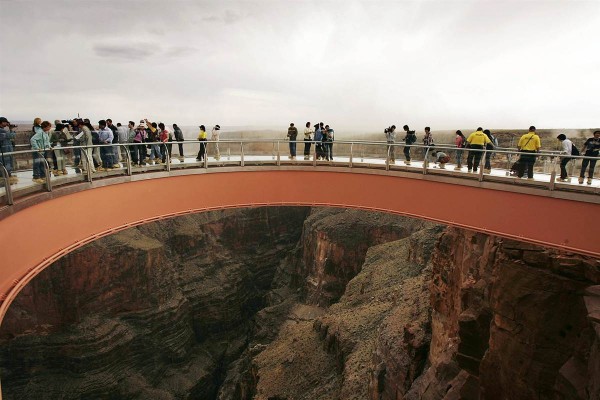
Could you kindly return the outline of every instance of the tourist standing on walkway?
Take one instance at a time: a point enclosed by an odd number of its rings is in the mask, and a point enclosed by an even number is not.
[[[207,136],[204,125],[200,125],[199,128],[200,130],[198,135],[198,139],[201,143],[200,144],[199,151],[196,160],[199,161],[203,161],[206,156],[206,146]]]
[[[78,125],[80,128],[80,132],[76,138],[81,146],[84,146],[82,150],[81,156],[82,172],[89,169],[92,172],[96,172],[93,160],[93,138],[92,134],[93,126],[88,122],[83,122],[82,120],[78,120]],[[88,164],[91,162],[91,165]]]
[[[111,118],[106,119],[107,127],[111,130],[112,134],[112,143],[116,145],[112,147],[112,159],[113,165],[106,168],[120,168],[119,161],[120,163],[119,145],[118,147],[119,140],[119,136],[117,126],[114,125]]]
[[[423,144],[427,149],[425,150],[429,150],[427,154],[432,155],[430,147],[435,146],[432,134],[431,133],[430,127],[425,127],[424,129],[424,133]],[[433,160],[436,158],[432,156]]]
[[[145,143],[147,139],[147,135],[146,126],[140,123],[135,130],[132,140],[133,145],[130,146],[133,164],[141,166],[146,165],[145,159],[146,157],[146,146],[142,144]],[[130,121],[130,125],[134,122]]]
[[[181,163],[182,162],[184,162],[184,153],[183,146],[184,138],[182,130],[179,128],[177,124],[173,124],[174,133],[175,135],[175,139],[178,143],[179,154]]]
[[[408,125],[403,125],[403,129],[406,133],[404,140],[406,146],[404,147],[403,151],[405,158],[405,162],[403,162],[407,165],[411,165],[410,147],[409,146],[414,144],[416,142],[417,138],[415,132],[410,130]]]
[[[100,146],[100,151],[102,162],[102,166],[97,169],[101,171],[106,170],[108,171],[112,169],[116,163],[114,161],[114,152],[112,146]],[[107,125],[107,121],[101,119],[98,123],[99,125],[98,138],[101,145],[112,144],[114,139],[113,132]]]
[[[15,176],[12,176],[13,166],[13,159],[12,155],[8,154],[14,151],[12,141],[16,138],[16,133],[10,129],[10,122],[4,117],[0,117],[0,147],[1,157],[0,161],[7,171],[8,173],[9,180],[8,184],[12,185],[17,183],[19,179]]]
[[[73,119],[71,122],[71,126],[73,133],[72,138],[73,136],[73,146],[79,146],[81,142],[77,138],[81,130],[80,121],[77,119]],[[73,148],[73,164],[76,170],[75,173],[79,172],[78,168],[80,168],[81,158],[81,148]]]
[[[121,123],[117,123],[117,135],[119,146],[117,146],[115,151],[116,157],[116,162],[121,163],[123,162],[124,153],[128,148],[124,146],[128,143],[129,134],[131,128],[123,126]],[[131,124],[131,121],[128,122]]]
[[[560,134],[556,137],[561,143],[562,150],[561,153],[567,155],[566,157],[561,157],[560,170],[560,177],[556,179],[563,182],[569,182],[568,175],[566,168],[567,163],[573,158],[569,156],[574,154],[572,141],[568,139],[565,134]]]
[[[68,174],[65,166],[66,160],[65,153],[62,148],[68,146],[68,142],[73,139],[69,139],[66,134],[63,130],[64,126],[61,122],[55,125],[55,129],[50,136],[51,147],[53,147],[52,156],[54,166],[53,173],[55,176],[64,175]]]
[[[520,139],[517,146],[521,154],[519,161],[519,169],[517,175],[521,179],[524,175],[526,169],[527,175],[527,179],[534,180],[534,175],[533,170],[536,159],[535,153],[537,153],[541,147],[541,142],[539,136],[537,135],[535,126],[531,126],[528,133],[524,134]]]
[[[287,134],[287,137],[289,141],[290,159],[295,160],[296,156],[296,143],[298,132],[297,128],[294,125],[294,123],[290,123]]]
[[[479,127],[478,126],[477,131],[471,133],[467,139],[469,150],[467,158],[467,164],[468,172],[474,172],[476,173],[479,166],[484,146],[491,142],[489,138],[483,133],[483,128]]]
[[[496,146],[497,140],[494,135],[492,135],[491,131],[487,129],[486,129],[482,132],[490,139],[490,143],[486,144],[486,150],[487,150],[485,158],[484,169],[484,173],[488,173],[488,175],[491,171],[491,161],[492,153],[488,150],[493,150]]]
[[[456,153],[456,164],[455,170],[460,170],[462,167],[462,155],[464,150],[463,150],[467,145],[467,139],[464,135],[461,130],[457,130],[456,133],[455,144],[457,148]]]
[[[216,124],[212,129],[211,136],[211,141],[214,141],[213,145],[214,147],[214,156],[216,161],[220,160],[219,139],[220,141],[220,125]]]
[[[162,163],[166,163],[166,159],[168,150],[167,146],[170,134],[170,133],[163,123],[162,122],[158,124],[159,132],[158,138],[161,143],[160,145],[161,159]]]
[[[586,140],[583,147],[582,152],[586,157],[593,157],[597,158],[599,156],[600,146],[600,130],[594,132],[593,137]],[[585,176],[585,172],[589,165],[587,184],[590,185],[592,182],[595,167],[597,160],[595,159],[582,159],[582,165],[579,180],[579,184],[583,184]]]
[[[314,138],[315,144],[315,148],[317,160],[319,160],[323,158],[323,148],[322,144],[323,136],[323,131],[318,123],[317,122],[314,126],[315,131]]]
[[[33,155],[33,181],[36,183],[45,183],[45,165],[44,160],[46,151],[51,148],[49,136],[48,132],[51,130],[51,123],[48,121],[44,121],[39,125],[34,126],[35,133],[30,140],[32,150],[34,150]]]
[[[151,122],[147,119],[145,119],[146,124],[148,128],[147,133],[149,142],[153,144],[150,145],[151,152],[150,150],[150,165],[155,163],[160,164],[162,157],[160,150],[160,144],[155,143],[159,141],[159,137],[158,126],[156,122]]]
[[[395,163],[395,145],[394,147],[396,132],[395,134],[396,127],[397,126],[393,125],[384,130],[385,135],[387,144],[388,144],[388,151],[389,163]]]
[[[306,160],[310,160],[310,153],[311,147],[312,137],[314,133],[314,129],[311,128],[311,123],[307,121],[305,126],[304,133],[304,159]]]

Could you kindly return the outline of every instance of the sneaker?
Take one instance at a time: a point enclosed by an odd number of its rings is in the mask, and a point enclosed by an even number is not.
[[[9,179],[9,184],[12,185],[18,183],[18,177],[14,176],[10,176]]]
[[[528,177],[527,180],[529,180],[533,181],[535,179],[532,177]]]
[[[484,169],[483,172],[487,174],[490,174],[491,173],[491,169]]]
[[[45,183],[45,179],[39,178],[35,178],[34,177],[33,182],[39,184],[43,184]]]
[[[472,171],[472,169],[468,169],[468,173],[471,173]]]
[[[460,171],[461,169],[461,167],[459,166],[457,166],[453,169],[456,171]]]
[[[121,168],[120,164],[115,164],[111,167],[114,169]]]
[[[588,178],[587,180],[587,184],[590,185],[592,184],[592,178]]]
[[[97,167],[96,170],[98,172],[102,172],[107,170],[106,168],[102,167]]]
[[[404,165],[411,165],[411,162],[407,160],[403,162],[406,164]]]
[[[578,182],[579,184],[583,184],[584,183],[584,179],[583,177],[579,177]]]

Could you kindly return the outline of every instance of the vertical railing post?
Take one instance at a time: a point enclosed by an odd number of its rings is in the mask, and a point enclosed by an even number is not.
[[[548,188],[552,191],[555,187],[556,175],[556,165],[558,161],[560,158],[559,156],[555,156],[552,163],[552,170],[550,176],[550,180]]]
[[[42,160],[43,158],[45,172],[46,184],[46,188],[48,192],[51,192],[52,190],[51,174],[49,164],[46,158],[46,155],[47,151],[44,151]],[[50,150],[48,151],[52,151],[54,150]]]
[[[13,205],[14,201],[13,200],[12,189],[10,183],[10,178],[8,172],[5,167],[4,165],[0,164],[0,171],[2,176],[4,180],[6,197],[8,206],[9,205]]]
[[[349,167],[352,168],[353,166],[353,146],[354,142],[351,142],[350,145],[350,154]]]
[[[483,174],[487,152],[487,148],[485,148],[482,153],[482,155],[480,161],[479,169],[478,174],[478,181],[481,182],[483,181],[484,174]]]
[[[167,143],[163,143],[165,153],[166,169],[167,172],[170,172],[171,168],[171,158],[169,154],[168,148],[168,144]],[[207,158],[206,154],[205,157],[206,158]]]
[[[390,145],[388,144],[386,144],[386,153],[385,166],[385,170],[388,171],[389,171],[390,167],[389,165],[390,163]]]
[[[281,161],[280,146],[280,142],[281,141],[277,140],[276,145],[276,165],[279,166],[281,165]]]
[[[126,157],[126,172],[127,176],[131,176],[132,174],[131,155],[129,149],[129,145],[123,145],[125,150]],[[118,145],[121,146],[121,144]]]
[[[315,140],[313,143],[313,166],[316,167],[317,165],[317,143]]]
[[[240,166],[243,167],[244,167],[244,149],[243,142],[240,142],[241,161]]]
[[[86,172],[87,180],[88,182],[92,182],[92,169],[95,169],[92,156],[88,154],[87,150],[88,149],[84,147],[80,150],[82,150],[81,154],[85,156],[87,161],[87,167]],[[93,151],[93,146],[92,148],[92,153]]]
[[[428,162],[428,154],[430,149],[429,145],[427,148],[426,146],[426,150],[424,154],[423,167],[423,175],[425,175],[427,174]]]

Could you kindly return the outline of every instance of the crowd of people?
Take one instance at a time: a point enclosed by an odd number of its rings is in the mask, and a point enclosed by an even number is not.
[[[126,127],[109,119],[97,121],[98,128],[94,128],[89,119],[54,120],[54,130],[51,123],[37,118],[33,121],[32,134],[30,139],[33,162],[33,182],[45,183],[44,158],[52,161],[52,173],[56,176],[67,174],[66,161],[71,152],[76,172],[108,171],[121,166],[125,151],[129,151],[133,167],[165,163],[167,159],[172,160],[172,142],[177,142],[180,162],[184,161],[183,143],[185,136],[176,123],[170,130],[163,122],[154,122],[144,119],[137,123],[130,121]],[[467,152],[466,163],[468,172],[478,172],[484,151],[498,147],[498,139],[488,130],[480,127],[466,137],[460,130],[455,131],[455,171],[463,168],[463,152]],[[589,158],[583,158],[578,182],[583,185],[587,172],[587,183],[591,184],[600,147],[600,131],[595,131],[593,137],[586,140],[580,153],[576,146],[562,133],[557,138],[562,146],[559,181],[565,182],[569,180],[566,166],[574,157],[581,154]],[[333,161],[334,130],[328,124],[306,122],[304,132],[304,160],[311,160],[311,145],[315,144],[315,153],[317,160]],[[532,125],[527,132],[521,136],[517,146],[520,156],[511,169],[516,177],[533,179],[533,170],[537,155],[541,148],[541,139]],[[383,129],[388,147],[388,159],[391,164],[396,162],[396,144],[403,144],[404,164],[411,165],[411,149],[417,141],[417,134],[407,125],[403,125],[404,137],[402,141],[396,141],[396,125]],[[19,181],[13,174],[14,158],[5,154],[13,152],[16,134],[7,118],[0,116],[0,141],[1,161],[8,173],[8,184],[14,184]],[[429,154],[441,169],[452,159],[445,151],[436,150],[431,128],[425,126],[422,146],[433,149]],[[206,161],[208,136],[204,125],[199,125],[198,140],[200,144],[196,161]],[[291,160],[295,160],[299,131],[292,122],[287,132]],[[215,125],[210,132],[214,159],[220,160],[219,142],[221,126]],[[491,152],[486,152],[482,172],[491,173]],[[129,144],[120,147],[116,144]]]
[[[498,147],[498,140],[489,130],[479,127],[467,137],[459,130],[456,131],[455,142],[456,149],[455,154],[456,165],[455,170],[462,170],[463,151],[467,151],[467,171],[476,173],[480,165],[484,150],[492,150]],[[517,145],[520,156],[510,169],[518,178],[534,179],[534,165],[536,161],[537,155],[541,148],[541,141],[534,125],[529,127],[528,132],[521,136]],[[592,183],[596,161],[600,151],[600,131],[595,131],[592,138],[587,139],[582,150],[583,155],[590,158],[583,158],[578,183],[583,185],[587,171],[587,185]],[[562,144],[560,165],[561,173],[557,180],[563,182],[569,181],[566,166],[574,157],[581,154],[571,140],[567,139],[565,134],[560,134],[556,137]],[[404,147],[405,165],[411,165],[411,147],[417,140],[415,131],[410,129],[408,125],[404,125]],[[396,163],[395,153],[396,133],[396,126],[392,125],[384,130],[385,138],[388,144],[388,158],[391,163]],[[450,162],[451,157],[443,151],[432,150],[431,154],[440,168],[445,169],[446,163]],[[424,128],[423,146],[434,149],[435,145],[430,126]],[[486,152],[484,163],[484,173],[490,173],[492,152]]]
[[[322,122],[311,124],[311,122],[306,122],[304,132],[304,159],[309,161],[311,154],[311,149],[313,142],[315,145],[315,152],[317,160],[333,161],[333,153],[334,129]],[[296,160],[296,152],[298,135],[298,131],[293,122],[291,123],[288,129],[287,137],[290,141],[289,145],[290,153],[289,159]]]

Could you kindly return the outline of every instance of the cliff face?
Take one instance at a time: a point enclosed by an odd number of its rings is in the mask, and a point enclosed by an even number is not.
[[[598,360],[591,355],[597,351],[599,325],[591,316],[597,298],[587,288],[600,282],[600,272],[598,260],[541,248],[535,246],[456,229],[447,229],[437,244],[433,259],[433,274],[431,282],[432,336],[429,360],[431,366],[414,385],[407,397],[413,399],[461,398],[466,399],[509,399],[518,398],[545,399],[549,398],[584,399],[598,398]]]
[[[123,398],[215,398],[227,366],[243,351],[252,322],[251,317],[264,306],[264,296],[271,287],[279,263],[295,246],[301,233],[302,222],[310,210],[303,208],[264,208],[249,210],[216,212],[183,217],[138,227],[97,241],[66,256],[34,279],[14,302],[1,328],[2,389],[5,398],[78,398],[82,395],[98,398],[118,397]]]
[[[378,399],[600,399],[600,286],[599,261],[398,216],[339,209],[264,208],[197,214],[138,227],[95,242],[65,257],[30,283],[13,304],[0,330],[0,373],[4,399],[104,398],[151,399]]]

